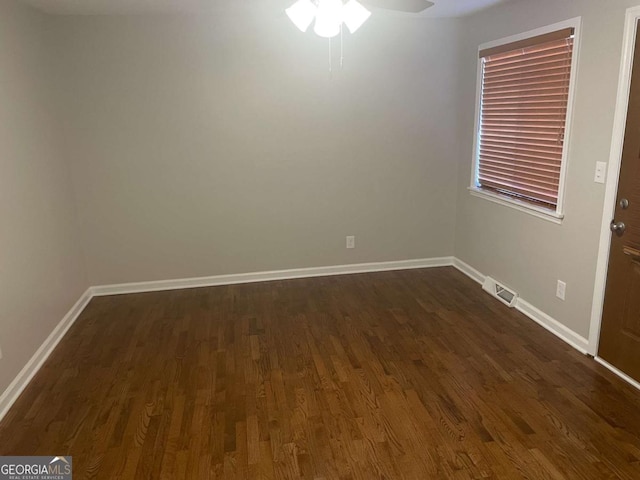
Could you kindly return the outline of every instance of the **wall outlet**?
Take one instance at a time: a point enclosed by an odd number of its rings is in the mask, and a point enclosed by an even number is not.
[[[607,163],[605,162],[596,162],[596,168],[594,182],[604,184],[606,180],[606,175]]]
[[[557,283],[557,287],[556,296],[560,299],[564,301],[565,300],[566,288],[566,283],[558,279]]]
[[[0,361],[3,357],[3,356],[1,348],[0,349]]]
[[[354,249],[355,247],[355,236],[347,236],[346,239],[346,248],[349,249]]]

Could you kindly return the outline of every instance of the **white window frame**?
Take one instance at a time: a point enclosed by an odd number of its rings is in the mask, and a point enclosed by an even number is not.
[[[478,47],[478,58],[476,92],[476,104],[474,134],[474,144],[470,191],[471,195],[496,203],[514,208],[518,210],[561,225],[564,215],[565,188],[570,156],[575,93],[578,73],[581,32],[581,17],[576,17],[571,19],[519,34],[485,43]],[[496,192],[481,188],[478,183],[480,129],[482,90],[482,60],[479,56],[480,51],[524,40],[567,28],[574,28],[574,41],[569,88],[564,141],[561,164],[557,206],[555,210],[536,205],[505,194],[500,194]]]

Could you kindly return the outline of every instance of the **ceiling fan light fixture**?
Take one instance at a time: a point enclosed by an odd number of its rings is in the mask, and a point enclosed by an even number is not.
[[[298,28],[303,32],[305,32],[313,21],[316,15],[317,7],[309,0],[299,0],[284,11],[287,15],[296,26]]]
[[[340,32],[340,26],[342,22],[342,14],[343,6],[341,0],[319,0],[318,7],[315,15],[316,19],[314,27],[314,31],[319,37],[331,38],[337,36]]]
[[[360,3],[356,0],[350,0],[342,7],[342,20],[352,34],[359,29],[370,16],[371,12],[368,10]]]

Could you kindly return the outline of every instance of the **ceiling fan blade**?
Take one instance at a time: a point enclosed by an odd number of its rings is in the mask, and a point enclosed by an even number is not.
[[[366,6],[370,6],[375,8],[379,8],[396,11],[411,13],[419,13],[434,5],[433,2],[426,0],[362,0],[362,3]]]

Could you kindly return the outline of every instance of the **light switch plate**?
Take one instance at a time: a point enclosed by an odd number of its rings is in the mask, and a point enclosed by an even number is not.
[[[607,163],[605,162],[596,162],[596,168],[594,181],[597,183],[604,184],[606,180],[606,173]]]

